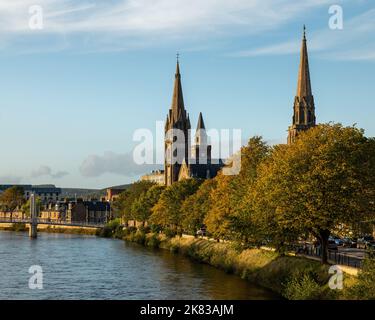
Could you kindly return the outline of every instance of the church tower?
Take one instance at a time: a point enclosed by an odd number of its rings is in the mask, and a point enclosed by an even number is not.
[[[206,131],[205,125],[203,119],[202,113],[200,112],[196,131],[194,139],[194,145],[192,149],[192,159],[194,159],[196,164],[211,164],[211,145],[208,144],[208,137]]]
[[[297,94],[294,101],[294,105],[293,124],[289,127],[288,132],[288,144],[293,143],[300,132],[307,130],[312,127],[316,125],[314,98],[312,94],[309,67],[307,46],[306,35],[306,30],[304,26],[302,45],[300,61],[299,70],[297,90]]]
[[[190,143],[189,131],[191,127],[189,116],[185,109],[182,88],[179,61],[177,57],[177,63],[174,84],[174,88],[171,107],[167,116],[165,127],[165,185],[168,186],[179,180],[178,179],[179,173],[182,163],[188,163],[189,159]]]

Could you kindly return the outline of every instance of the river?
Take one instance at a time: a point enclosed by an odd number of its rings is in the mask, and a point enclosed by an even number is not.
[[[148,249],[136,244],[128,243],[120,240],[100,238],[91,236],[43,233],[39,233],[37,240],[30,240],[27,233],[0,231],[0,300],[7,299],[186,299],[275,299],[275,295],[236,276],[227,274],[222,271],[209,266],[191,261],[187,258],[171,253],[166,250]],[[29,268],[34,265],[41,266],[43,274],[43,289],[29,289],[29,283],[30,276]]]

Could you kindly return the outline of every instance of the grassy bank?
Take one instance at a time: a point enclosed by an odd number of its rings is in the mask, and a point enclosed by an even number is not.
[[[38,228],[38,232],[53,233],[73,234],[88,235],[95,235],[97,234],[97,230],[93,228],[68,227],[61,227],[47,226],[43,228]],[[25,232],[29,230],[29,228],[26,224],[18,223],[13,223],[15,224],[4,225],[0,226],[0,230],[10,231],[21,232]]]
[[[204,263],[223,270],[228,273],[234,274],[251,282],[271,290],[285,298],[294,300],[313,299],[347,299],[347,288],[352,287],[356,279],[345,274],[344,285],[344,290],[331,290],[328,286],[329,278],[333,275],[329,273],[329,266],[320,264],[320,262],[301,257],[283,256],[275,252],[259,249],[242,249],[233,244],[217,242],[194,238],[189,238],[176,236],[168,237],[162,234],[148,233],[131,228],[124,230],[114,227],[108,228],[99,235],[109,237],[113,237],[141,244],[148,247],[165,249],[188,257],[200,263]]]

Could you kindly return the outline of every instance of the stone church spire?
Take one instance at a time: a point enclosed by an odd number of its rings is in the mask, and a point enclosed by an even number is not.
[[[293,114],[293,120],[291,125],[288,130],[288,144],[293,143],[300,132],[307,130],[312,127],[316,125],[314,98],[312,93],[310,75],[309,66],[307,45],[306,34],[306,29],[304,25],[299,68],[297,90],[297,94],[294,101]]]
[[[167,186],[172,184],[178,180],[180,168],[184,161],[188,165],[190,152],[190,140],[189,131],[191,127],[189,116],[185,109],[182,90],[180,69],[179,60],[177,54],[177,61],[172,100],[171,107],[168,114],[165,125],[165,183]],[[183,138],[181,134],[181,133],[183,133]]]
[[[205,130],[205,127],[203,119],[202,112],[200,112],[199,115],[197,127],[197,131],[201,129]]]
[[[202,114],[200,111],[195,136],[194,142],[195,140],[195,144],[192,150],[192,157],[195,161],[196,163],[203,164],[210,164],[211,162],[211,147],[208,143],[208,136],[207,134]]]
[[[307,46],[306,33],[306,29],[304,25],[303,37],[301,51],[300,62],[298,80],[297,92],[297,96],[300,97],[312,96],[311,84],[310,77],[309,68],[308,57]]]
[[[174,87],[172,99],[172,104],[171,108],[172,112],[172,121],[177,121],[184,117],[185,109],[183,95],[181,81],[181,76],[180,71],[179,60],[177,59],[176,71],[175,76]]]

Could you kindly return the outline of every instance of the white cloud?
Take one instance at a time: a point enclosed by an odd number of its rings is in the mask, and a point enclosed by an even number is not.
[[[375,8],[366,12],[344,21],[344,30],[332,30],[327,27],[324,29],[314,32],[308,32],[308,41],[309,51],[317,51],[322,57],[331,59],[354,60],[375,60]],[[300,39],[294,39],[273,45],[259,47],[241,51],[234,54],[236,56],[248,57],[263,55],[275,55],[297,53],[300,49]]]
[[[111,152],[106,152],[102,155],[91,155],[86,158],[83,162],[80,167],[80,171],[83,176],[88,177],[97,177],[103,174],[108,173],[117,174],[129,177],[131,177],[149,172],[154,169],[160,168],[158,165],[137,165],[133,159],[133,153],[126,153],[122,154]]]
[[[51,168],[48,166],[42,165],[37,169],[32,171],[31,176],[31,178],[37,178],[45,176],[49,176],[49,177],[58,179],[68,175],[68,172],[64,171],[59,171],[55,173],[53,173]]]
[[[306,0],[297,2],[293,0],[188,0],[123,0],[105,1],[41,0],[37,1],[44,11],[44,30],[31,30],[27,27],[30,16],[28,10],[31,5],[35,5],[35,0],[2,0],[0,4],[0,31],[3,35],[3,46],[21,42],[30,43],[30,38],[53,37],[50,41],[59,49],[75,44],[75,37],[83,37],[79,43],[95,49],[122,49],[132,46],[146,45],[181,40],[185,43],[190,40],[196,40],[209,36],[214,37],[243,34],[255,34],[266,30],[275,29],[310,10],[329,4],[331,0]]]

